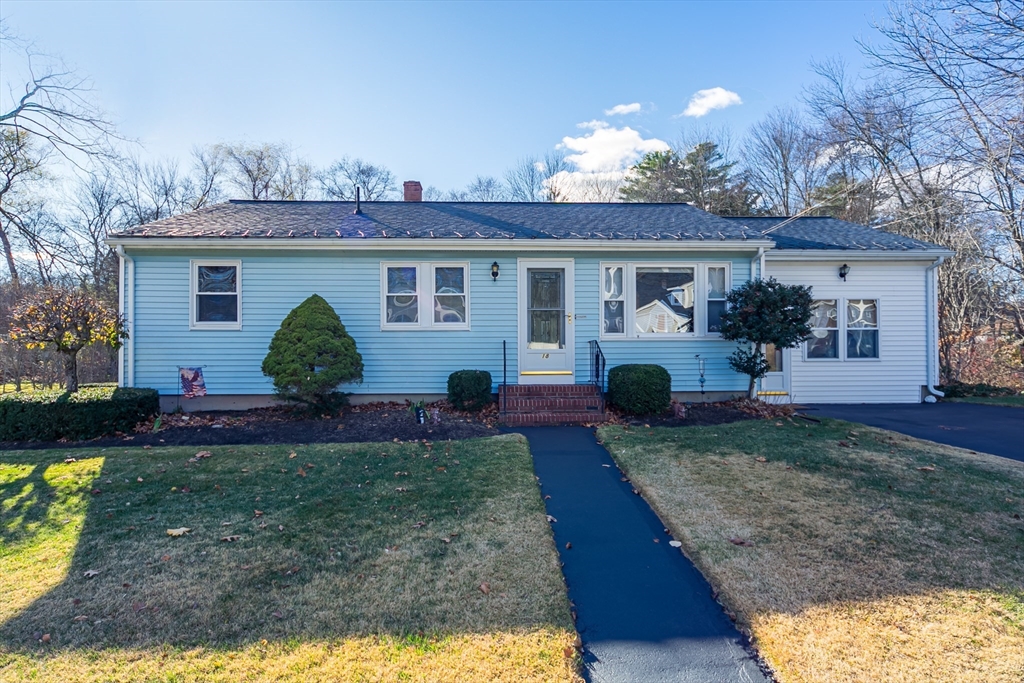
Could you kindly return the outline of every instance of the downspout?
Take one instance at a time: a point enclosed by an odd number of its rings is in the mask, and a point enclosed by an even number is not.
[[[937,286],[937,268],[945,261],[946,257],[942,256],[926,269],[925,291],[926,295],[926,388],[931,396],[942,398],[945,394],[933,386],[938,360],[938,335]]]
[[[121,260],[121,283],[120,287],[122,298],[122,314],[125,318],[126,326],[129,332],[129,336],[121,352],[120,360],[125,354],[127,356],[126,381],[123,375],[125,366],[122,361],[119,382],[122,386],[134,387],[135,366],[134,359],[135,342],[134,315],[134,307],[135,303],[134,288],[135,264],[134,259],[127,254],[122,245],[117,245],[116,252]]]
[[[758,279],[763,279],[765,258],[764,259],[765,250],[763,247],[759,247],[757,253],[751,261],[750,268],[750,280],[754,280],[755,264],[758,265],[757,273],[758,275]]]

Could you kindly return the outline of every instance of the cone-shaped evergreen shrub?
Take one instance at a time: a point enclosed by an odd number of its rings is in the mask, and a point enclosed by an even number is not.
[[[272,378],[277,396],[321,407],[332,407],[337,401],[337,387],[343,383],[362,381],[363,363],[355,342],[349,335],[336,312],[322,297],[314,294],[289,313],[272,339],[268,353],[262,364],[263,373]]]

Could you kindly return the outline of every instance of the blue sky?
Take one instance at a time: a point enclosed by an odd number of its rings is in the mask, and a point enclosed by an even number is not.
[[[856,70],[864,63],[855,40],[873,38],[872,22],[884,18],[883,2],[534,3],[72,2],[3,1],[0,13],[10,31],[61,57],[93,81],[96,98],[126,135],[142,142],[145,156],[186,156],[192,145],[241,140],[291,143],[300,155],[321,166],[346,154],[389,166],[401,179],[414,179],[444,189],[466,186],[477,174],[500,176],[518,157],[542,155],[561,144],[584,165],[609,165],[676,139],[687,126],[728,126],[739,133],[775,106],[795,103],[813,77],[810,61],[839,57]],[[698,116],[681,116],[694,94],[704,89],[719,103],[742,101]],[[639,112],[607,114],[614,106],[639,103]]]

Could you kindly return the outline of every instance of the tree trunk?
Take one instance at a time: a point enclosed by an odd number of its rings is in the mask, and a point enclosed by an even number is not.
[[[77,365],[77,351],[68,353],[63,353],[64,359],[65,383],[66,391],[71,393],[78,391]]]

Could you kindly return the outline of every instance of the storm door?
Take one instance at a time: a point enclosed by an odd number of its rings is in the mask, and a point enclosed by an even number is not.
[[[574,298],[573,281],[574,273],[572,260],[519,260],[519,384],[574,384],[574,327],[573,320]]]

